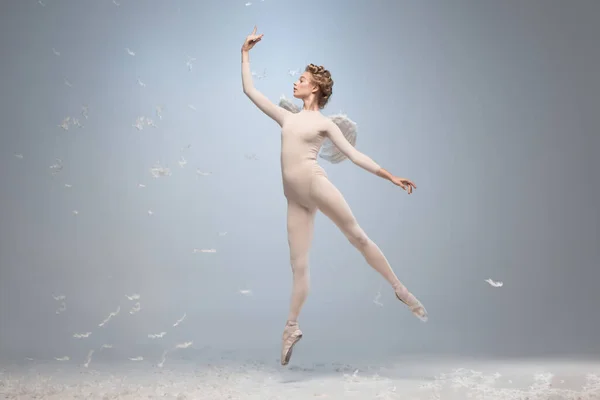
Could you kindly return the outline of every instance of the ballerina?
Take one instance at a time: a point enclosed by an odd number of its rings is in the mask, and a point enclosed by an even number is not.
[[[298,325],[298,317],[309,292],[309,252],[313,235],[315,213],[319,210],[336,224],[353,246],[360,251],[369,265],[384,277],[394,290],[397,299],[406,304],[414,315],[424,322],[429,318],[427,312],[421,303],[398,279],[382,252],[361,228],[341,193],[329,180],[325,172],[317,163],[317,156],[336,164],[347,158],[364,169],[395,184],[411,194],[417,186],[408,179],[394,176],[367,156],[355,149],[356,135],[356,124],[344,115],[324,116],[321,112],[332,95],[333,82],[330,72],[322,66],[309,64],[294,84],[293,93],[294,97],[303,101],[303,108],[299,109],[282,96],[277,106],[253,86],[248,52],[263,38],[255,26],[253,32],[248,35],[242,47],[242,77],[243,91],[255,105],[281,127],[281,167],[284,194],[287,200],[287,228],[293,284],[290,308],[282,339],[281,365],[289,364],[294,345],[301,339],[303,334]]]

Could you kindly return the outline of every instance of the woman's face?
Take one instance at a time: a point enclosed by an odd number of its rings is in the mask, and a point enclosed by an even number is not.
[[[312,81],[312,77],[310,73],[305,71],[294,84],[293,93],[293,97],[300,99],[304,99],[311,95],[312,93],[316,92],[316,88]]]

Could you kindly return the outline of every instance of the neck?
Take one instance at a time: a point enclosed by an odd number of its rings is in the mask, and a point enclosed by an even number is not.
[[[315,96],[312,96],[305,100],[304,101],[303,110],[308,111],[318,111],[320,110],[318,104],[318,102]]]

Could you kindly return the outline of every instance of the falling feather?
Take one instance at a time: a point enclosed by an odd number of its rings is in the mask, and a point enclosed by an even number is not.
[[[193,249],[193,253],[216,253],[216,249]]]
[[[164,167],[159,164],[161,163],[156,163],[151,169],[150,167],[150,172],[154,178],[164,177],[169,176],[171,175],[171,171],[168,167]]]
[[[166,360],[166,357],[168,353],[168,350],[165,350],[162,355],[161,360],[159,364],[156,365],[160,368],[162,368],[163,367]]]
[[[90,363],[92,359],[92,355],[94,354],[94,350],[90,350],[87,355],[85,364],[83,366],[86,368],[88,368]]]
[[[117,316],[120,312],[120,306],[118,306],[116,310],[116,311],[110,313],[105,320],[104,320],[97,326],[102,327],[112,319],[112,317],[113,317]]]
[[[373,301],[374,304],[381,307],[384,305],[380,302],[381,295],[381,292],[379,291],[375,297]]]
[[[254,72],[251,73],[253,77],[259,80],[266,78],[267,74],[267,72],[266,67],[263,71],[263,73],[261,74]]]
[[[197,58],[190,57],[188,56],[186,63],[187,68],[188,66],[188,71],[192,72],[193,67],[193,63],[196,59]]]
[[[129,312],[132,315],[138,313],[141,309],[141,305],[138,301]]]
[[[60,314],[66,311],[67,308],[66,303],[67,302],[62,301],[60,307],[56,310],[55,314]]]
[[[198,177],[203,176],[208,176],[212,175],[212,172],[206,172],[202,171],[199,169],[197,169],[196,172],[196,174]]]
[[[493,287],[498,288],[503,286],[503,282],[501,281],[493,281],[493,280],[488,278],[484,281],[486,282]]]
[[[173,324],[173,327],[176,327],[182,323],[185,319],[187,315],[185,312],[184,315],[178,320]]]

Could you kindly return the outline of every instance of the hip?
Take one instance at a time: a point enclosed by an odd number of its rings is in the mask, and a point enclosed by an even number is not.
[[[289,200],[297,202],[308,208],[314,207],[312,199],[312,188],[314,180],[320,178],[327,178],[326,172],[315,162],[313,163],[282,168],[282,177],[284,193],[285,197]]]

